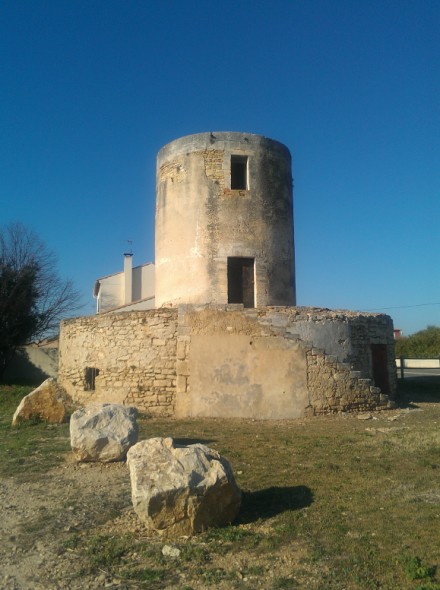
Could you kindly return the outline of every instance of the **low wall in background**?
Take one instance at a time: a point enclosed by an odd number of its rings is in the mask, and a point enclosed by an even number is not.
[[[438,358],[426,359],[402,358],[396,358],[396,367],[401,369],[403,359],[403,368],[413,369],[420,368],[433,369],[440,368],[440,359]]]
[[[58,339],[48,343],[44,342],[39,344],[33,343],[19,348],[11,362],[7,367],[3,378],[5,382],[16,383],[26,383],[38,385],[49,377],[57,378],[58,369]]]

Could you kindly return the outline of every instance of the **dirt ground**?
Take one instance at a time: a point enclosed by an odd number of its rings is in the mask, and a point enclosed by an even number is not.
[[[144,582],[124,581],[103,570],[93,574],[89,573],[86,560],[79,550],[66,547],[67,541],[77,531],[119,536],[132,533],[139,537],[148,535],[131,507],[130,486],[128,468],[124,463],[96,464],[89,463],[77,464],[70,457],[66,463],[53,469],[35,482],[24,482],[19,485],[12,479],[0,480],[0,509],[2,516],[0,523],[0,589],[6,590],[98,590],[109,588],[129,589],[156,587]],[[205,588],[206,583],[191,576],[191,586],[185,586],[185,573],[176,570],[178,582],[161,588],[171,589],[188,587],[198,590]],[[290,570],[302,556],[299,546],[294,558],[281,555],[276,568],[278,572]],[[243,564],[243,554],[234,557],[230,555],[216,559],[216,566],[234,565],[238,572]],[[266,575],[255,580],[256,587],[265,587],[265,577],[269,588],[274,574],[273,564],[266,564]],[[151,543],[160,549],[170,541],[157,536],[150,538]],[[225,582],[215,586],[221,588],[232,587]],[[253,582],[245,577],[244,582]]]
[[[0,480],[0,536],[2,540],[0,547],[0,587],[6,590],[21,590],[28,589],[43,590],[97,588],[112,587],[112,580],[103,575],[75,579],[82,570],[81,556],[73,551],[65,550],[63,544],[74,532],[86,529],[105,521],[113,514],[126,510],[131,513],[130,483],[127,466],[122,463],[106,464],[73,464],[69,460],[32,483],[26,482],[19,485],[12,479]]]

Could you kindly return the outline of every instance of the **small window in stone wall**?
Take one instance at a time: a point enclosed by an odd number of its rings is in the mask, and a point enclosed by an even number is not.
[[[248,190],[248,156],[231,155],[231,189],[238,190]]]
[[[85,380],[84,391],[95,391],[95,380],[96,378],[99,374],[99,369],[98,369],[94,367],[86,367],[85,369],[84,380]]]

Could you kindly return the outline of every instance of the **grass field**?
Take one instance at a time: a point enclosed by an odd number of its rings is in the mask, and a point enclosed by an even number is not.
[[[182,442],[202,442],[216,449],[230,461],[243,492],[243,502],[238,520],[229,527],[209,531],[194,538],[168,541],[130,532],[116,535],[98,527],[74,534],[64,543],[65,547],[84,556],[83,572],[106,571],[129,587],[193,589],[206,587],[279,589],[308,588],[319,590],[389,589],[440,590],[440,542],[440,379],[410,379],[400,384],[400,408],[361,420],[353,415],[273,422],[244,420],[140,420],[140,439],[156,436],[170,436]],[[17,486],[26,479],[43,478],[46,471],[63,461],[69,452],[68,425],[52,426],[42,423],[25,424],[16,429],[9,426],[18,401],[30,389],[4,385],[0,390],[0,477],[16,478]],[[173,559],[163,557],[161,550],[166,541],[181,552]]]

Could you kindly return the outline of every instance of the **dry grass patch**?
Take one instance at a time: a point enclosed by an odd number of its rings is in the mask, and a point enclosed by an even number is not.
[[[65,453],[70,449],[68,429],[68,424],[54,425],[36,420],[22,423],[12,428],[12,417],[22,398],[34,389],[29,386],[22,386],[0,385],[0,455],[2,459],[0,463],[0,477],[13,476],[22,481],[30,481],[39,474],[64,461]]]
[[[140,437],[171,436],[183,443],[202,442],[216,449],[230,461],[243,492],[243,504],[238,520],[229,527],[209,531],[191,539],[167,539],[148,535],[130,508],[103,525],[77,530],[63,539],[64,551],[75,555],[83,567],[78,573],[93,587],[90,576],[106,576],[117,581],[120,588],[176,589],[229,588],[246,589],[310,588],[316,590],[398,589],[439,590],[438,574],[440,546],[440,381],[435,387],[429,382],[427,393],[422,383],[404,383],[401,409],[374,414],[369,420],[358,420],[356,416],[323,417],[296,421],[210,420],[165,420],[141,418]],[[60,453],[57,436],[67,437],[67,430],[58,429],[53,441],[47,440],[45,425],[25,426],[23,453],[29,448],[26,441],[44,439],[44,452],[53,445],[55,457]],[[33,455],[23,457],[27,465],[43,478],[46,466]],[[170,544],[178,550],[174,557],[162,554],[164,544]],[[4,468],[16,475],[15,462]],[[2,428],[0,443],[4,445],[6,428]],[[16,448],[14,461],[21,455]]]

